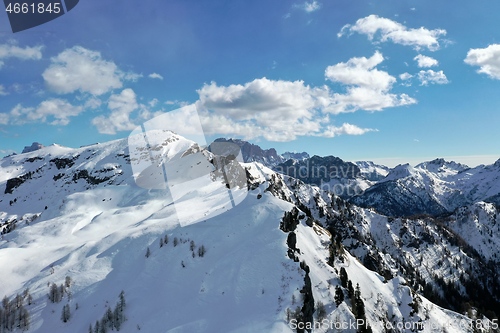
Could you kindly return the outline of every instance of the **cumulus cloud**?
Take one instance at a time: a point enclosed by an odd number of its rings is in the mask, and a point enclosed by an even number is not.
[[[479,66],[478,73],[482,73],[487,75],[493,79],[500,79],[500,44],[492,44],[485,48],[470,49],[464,61],[468,64],[472,66]]]
[[[332,103],[328,106],[327,111],[334,113],[351,112],[361,109],[371,111],[379,111],[385,108],[407,105],[416,103],[416,100],[405,94],[398,95],[390,93],[391,86],[396,82],[396,78],[383,71],[376,68],[384,59],[381,53],[377,51],[373,56],[369,58],[363,57],[350,59],[346,64],[342,62],[326,68],[325,77],[331,81],[340,83],[347,86],[347,94],[334,94]]]
[[[42,46],[28,47],[23,48],[11,43],[9,44],[4,44],[0,45],[0,69],[4,63],[4,59],[13,58],[24,60],[38,60],[42,58],[42,54],[41,51],[43,47]]]
[[[436,84],[445,84],[449,83],[449,82],[446,76],[442,70],[437,72],[432,70],[421,70],[418,74],[418,79],[420,80],[421,84],[421,85]]]
[[[8,92],[6,91],[4,86],[2,85],[0,85],[0,96],[3,96],[8,95]]]
[[[314,0],[310,2],[307,1],[302,4],[295,5],[296,8],[300,8],[301,9],[308,13],[311,13],[320,9],[321,8],[321,4],[315,0]]]
[[[52,63],[44,72],[42,75],[49,88],[59,94],[65,94],[77,91],[89,93],[98,96],[115,89],[121,88],[124,80],[136,80],[141,76],[133,73],[125,73],[118,69],[114,62],[104,60],[99,52],[89,50],[79,46],[74,47],[66,50],[51,59]]]
[[[219,86],[215,83],[207,84],[198,90],[199,97],[198,106],[200,117],[204,130],[209,134],[240,135],[247,139],[262,137],[271,141],[288,141],[293,140],[300,136],[314,136],[331,137],[341,135],[361,135],[374,129],[362,128],[346,123],[339,127],[331,126],[329,116],[329,108],[336,103],[339,96],[332,94],[328,87],[312,87],[305,85],[303,81],[296,81],[270,80],[266,78],[260,78],[242,85]]]
[[[197,91],[199,95],[199,106],[206,111],[202,115],[202,121],[205,130],[215,133],[239,133],[248,139],[261,136],[271,141],[286,141],[295,139],[297,135],[305,135],[310,132],[320,132],[321,124],[316,118],[316,109],[321,103],[319,98],[327,92],[323,89],[311,88],[302,81],[293,81],[271,80],[263,78],[241,85],[219,86],[215,83],[207,84]]]
[[[119,131],[124,131],[133,130],[137,125],[130,119],[132,112],[136,111],[140,106],[137,102],[137,98],[135,93],[132,89],[128,88],[119,93],[111,95],[108,101],[108,108],[112,111],[107,117],[102,115],[94,118],[91,123],[98,128],[99,133],[106,134],[115,134]]]
[[[376,67],[385,59],[380,52],[376,52],[371,58],[359,57],[327,67],[325,71],[325,79],[341,85],[345,92],[334,92],[326,85],[318,87],[309,86],[300,81],[270,80],[266,78],[256,79],[248,83],[225,86],[220,86],[213,82],[205,85],[198,90],[199,98],[197,105],[204,130],[209,134],[239,135],[249,139],[261,137],[271,141],[289,141],[301,136],[316,136],[331,137],[341,135],[358,135],[377,130],[369,128],[362,128],[346,123],[338,127],[331,124],[330,116],[359,110],[378,111],[388,108],[413,104],[418,101],[405,94],[392,94],[391,90],[396,78]]]
[[[436,66],[438,65],[438,61],[435,59],[431,57],[426,56],[419,54],[413,59],[416,61],[419,68],[426,68]]]
[[[413,79],[413,75],[409,74],[411,73],[406,72],[401,74],[400,73],[399,78],[404,81],[411,79],[412,77]]]
[[[434,51],[440,48],[440,37],[446,35],[446,30],[442,29],[436,29],[430,30],[424,27],[416,28],[408,28],[402,24],[392,20],[375,15],[371,15],[364,18],[358,19],[354,25],[348,24],[344,26],[338,34],[338,38],[346,34],[354,32],[368,36],[369,40],[384,42],[390,41],[397,44],[411,46],[417,50],[424,48]]]
[[[156,79],[163,80],[163,76],[157,73],[152,73],[147,76],[152,79]]]
[[[5,124],[9,123],[15,125],[22,125],[28,123],[48,123],[51,125],[60,125],[64,126],[70,123],[70,117],[74,117],[80,114],[84,109],[80,106],[75,106],[65,100],[59,99],[50,99],[40,103],[37,107],[24,107],[20,104],[16,105],[10,112],[9,114],[3,116],[1,121]]]
[[[331,126],[327,126],[327,127],[322,136],[327,137],[333,137],[341,135],[362,135],[368,132],[375,131],[379,131],[375,129],[365,128],[361,128],[355,125],[347,123],[343,123],[343,125],[339,127]]]

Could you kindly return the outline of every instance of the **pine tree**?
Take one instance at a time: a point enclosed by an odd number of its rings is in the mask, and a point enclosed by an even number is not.
[[[149,258],[151,254],[150,248],[148,246],[147,248],[146,255],[145,253],[146,258]]]
[[[65,281],[65,286],[68,288],[70,288],[72,281],[71,277],[70,276],[66,276]]]
[[[316,306],[316,312],[318,321],[320,321],[320,322],[324,319],[325,319],[327,312],[326,314],[326,309],[324,305],[321,301],[317,301]]]
[[[348,280],[348,287],[347,285],[349,299],[352,300],[354,299],[354,290],[352,285],[352,281],[350,280]]]
[[[124,294],[124,291],[122,290],[119,295],[119,308],[121,313],[123,313],[125,309],[126,305]]]
[[[49,299],[52,303],[56,303],[60,302],[62,298],[61,289],[64,290],[64,288],[60,288],[54,283],[52,283],[50,287],[49,294]],[[61,287],[63,287],[62,284]]]
[[[121,323],[123,322],[123,315],[119,310],[119,304],[117,304],[113,312],[113,326],[119,331],[121,327]]]
[[[174,237],[174,241],[173,242],[175,248],[178,244],[178,238],[176,237]]]
[[[107,327],[105,318],[104,316],[101,320],[100,325],[100,333],[107,333]]]
[[[61,320],[65,323],[69,321],[71,315],[70,312],[70,308],[69,304],[65,304],[62,309]]]
[[[168,244],[169,238],[168,240],[168,235],[165,235],[164,238],[164,243],[165,245]]]
[[[160,240],[159,244],[160,248],[162,248],[164,244],[163,238],[160,238]]]
[[[198,252],[198,256],[200,257],[204,257],[205,252],[206,254],[206,250],[204,246],[205,245],[201,245],[201,247],[199,247]]]
[[[57,302],[60,302],[64,296],[65,290],[64,286],[62,283],[59,288],[59,298]]]
[[[110,307],[108,307],[105,315],[106,319],[106,322],[109,328],[113,328],[114,326],[114,317],[113,312]]]
[[[19,310],[19,326],[23,331],[28,330],[29,330],[30,324],[30,315],[27,309],[25,309],[22,305]]]
[[[17,294],[16,295],[14,299],[14,304],[16,309],[19,309],[21,307],[23,303],[23,299],[22,299],[21,295]]]
[[[335,297],[334,295],[335,302],[337,306],[338,307],[344,300],[344,294],[342,290],[338,285],[335,290]]]
[[[346,288],[347,286],[348,276],[346,271],[344,267],[341,267],[340,274],[340,278],[342,287]]]
[[[192,239],[190,242],[190,250],[193,251],[194,251],[195,247],[195,243]]]

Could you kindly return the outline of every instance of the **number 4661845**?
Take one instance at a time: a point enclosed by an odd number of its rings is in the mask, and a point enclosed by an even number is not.
[[[6,12],[11,13],[19,14],[20,13],[26,14],[31,13],[33,14],[38,13],[40,14],[49,13],[59,14],[61,11],[60,3],[56,2],[54,3],[50,3],[46,4],[42,3],[34,4],[36,3],[9,3],[6,8]]]

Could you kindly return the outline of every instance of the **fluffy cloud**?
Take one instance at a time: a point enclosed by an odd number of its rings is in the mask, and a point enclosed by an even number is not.
[[[479,66],[478,73],[483,73],[487,75],[493,79],[500,79],[500,44],[492,44],[485,48],[471,49],[468,52],[465,60],[464,61],[468,64],[474,66]]]
[[[399,78],[404,81],[411,79],[412,77],[413,79],[413,75],[409,74],[411,73],[406,72],[401,74],[400,73]]]
[[[309,132],[318,132],[322,127],[316,119],[316,108],[321,104],[319,97],[325,94],[325,90],[312,88],[305,85],[303,81],[275,81],[263,78],[241,85],[219,86],[214,83],[204,85],[198,92],[199,96],[199,106],[207,112],[202,113],[202,121],[205,130],[215,133],[239,133],[247,138],[262,136],[269,140],[276,141],[285,141],[295,139],[297,135],[305,135]]]
[[[405,94],[397,95],[389,92],[396,80],[397,79],[385,72],[374,68],[384,60],[382,54],[377,51],[372,57],[368,58],[363,57],[359,58],[353,58],[346,62],[327,67],[325,74],[326,78],[334,82],[337,82],[347,86],[347,94],[334,94],[332,102],[326,110],[333,113],[352,112],[361,109],[372,111],[379,111],[385,108],[407,105],[416,103],[416,100]]]
[[[163,76],[157,73],[152,73],[147,76],[152,79],[156,79],[163,80]]]
[[[89,50],[79,46],[68,49],[51,59],[52,63],[44,72],[42,75],[48,87],[57,93],[62,94],[71,93],[76,91],[85,92],[98,96],[108,92],[114,89],[121,88],[124,80],[135,80],[141,76],[131,73],[125,73],[119,70],[114,62],[104,60],[99,52]]]
[[[79,115],[83,110],[83,108],[79,106],[74,106],[65,100],[59,99],[52,99],[41,102],[36,108],[32,107],[23,107],[20,103],[12,109],[9,114],[3,117],[3,122],[18,125],[22,125],[28,123],[48,123],[52,125],[66,125],[70,122],[70,118]]]
[[[271,141],[288,141],[293,140],[300,136],[314,136],[331,137],[341,135],[361,135],[374,129],[362,128],[347,123],[339,127],[332,126],[328,116],[329,108],[338,102],[339,95],[332,94],[328,87],[312,87],[305,85],[303,81],[293,81],[271,80],[263,78],[241,85],[219,86],[215,83],[204,85],[198,92],[199,96],[198,107],[201,120],[204,130],[209,134],[240,135],[247,139],[262,137]]]
[[[41,49],[42,51],[42,46],[28,47],[23,48],[18,46],[14,44],[2,44],[0,47],[0,68],[3,66],[4,62],[3,60],[9,58],[16,58],[24,60],[38,60],[42,58]]]
[[[128,88],[123,90],[120,94],[114,94],[110,96],[108,103],[108,108],[112,111],[108,117],[102,116],[97,117],[92,120],[92,124],[96,126],[99,132],[103,134],[115,134],[119,131],[124,131],[133,130],[137,125],[130,119],[131,113],[137,110],[140,106],[137,102],[136,93],[131,89]]]
[[[261,137],[271,141],[289,141],[301,136],[316,136],[331,137],[341,135],[358,135],[377,130],[369,128],[362,128],[346,123],[339,127],[333,126],[329,117],[332,115],[360,110],[379,111],[385,108],[414,104],[416,100],[405,94],[394,94],[390,92],[397,79],[386,72],[376,68],[384,59],[381,53],[377,52],[370,58],[360,57],[325,68],[326,80],[341,84],[346,91],[345,93],[332,92],[328,86],[314,87],[306,85],[301,81],[270,80],[266,78],[257,79],[242,85],[220,86],[213,82],[205,85],[197,91],[199,95],[197,106],[204,129],[208,134],[239,135],[249,139]]]
[[[438,65],[438,61],[435,59],[431,57],[426,56],[419,54],[413,60],[417,61],[418,67],[422,68],[426,68],[436,66]]]
[[[411,46],[418,50],[422,48],[426,48],[432,51],[439,49],[440,46],[439,41],[440,37],[446,35],[446,30],[440,29],[431,30],[421,27],[416,29],[407,27],[395,21],[375,15],[371,15],[364,18],[358,19],[354,25],[346,24],[337,35],[341,38],[344,34],[356,32],[362,34],[367,35],[370,40],[378,39],[382,42],[392,41],[393,43]]]
[[[333,137],[341,135],[362,135],[368,132],[375,131],[379,131],[375,129],[363,128],[358,127],[358,126],[347,123],[344,123],[342,126],[338,127],[332,126],[328,126],[322,136],[327,137]]]
[[[8,92],[6,91],[4,86],[2,85],[0,85],[0,96],[3,96],[8,95]]]
[[[300,8],[301,9],[308,13],[310,13],[320,9],[322,5],[315,0],[314,0],[310,2],[306,1],[305,3],[301,4],[295,5],[296,8]]]
[[[327,67],[325,73],[325,77],[330,80],[335,82],[339,82],[346,85],[355,85],[372,89],[384,91],[390,88],[396,79],[386,72],[374,68],[381,63],[384,59],[380,52],[376,51],[374,55],[370,58],[362,57],[358,58],[356,57],[351,59],[345,63],[342,62],[332,66]]]
[[[437,72],[432,70],[421,70],[418,74],[418,79],[420,80],[421,84],[421,85],[436,84],[445,84],[449,83],[449,82],[446,76],[442,70]]]

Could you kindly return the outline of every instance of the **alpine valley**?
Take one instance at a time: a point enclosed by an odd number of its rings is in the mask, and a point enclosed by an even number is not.
[[[239,154],[223,154],[221,149],[205,148],[170,131],[159,131],[148,148],[131,146],[126,139],[75,148],[34,144],[22,153],[0,159],[0,297],[5,296],[0,307],[0,332],[145,332],[149,333],[244,332],[499,332],[500,298],[500,163],[472,168],[439,159],[413,166],[403,164],[392,169],[369,162],[348,162],[333,156],[319,157],[301,153],[278,153],[241,140],[219,139],[214,143],[230,143],[240,148]],[[141,186],[136,167],[149,161],[152,152],[169,166],[167,186]],[[210,181],[176,182],[175,174],[197,174],[204,169]]]

